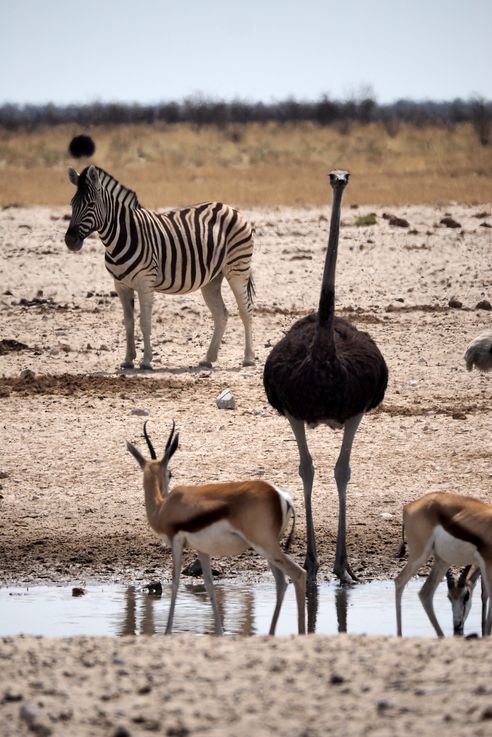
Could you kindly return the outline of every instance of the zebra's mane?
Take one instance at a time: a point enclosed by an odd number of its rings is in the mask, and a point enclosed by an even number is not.
[[[136,193],[122,184],[113,176],[101,168],[96,166],[100,179],[102,187],[107,190],[112,197],[125,204],[125,206],[134,209],[140,208],[140,204],[137,197]],[[80,178],[83,182],[87,169],[81,173]]]

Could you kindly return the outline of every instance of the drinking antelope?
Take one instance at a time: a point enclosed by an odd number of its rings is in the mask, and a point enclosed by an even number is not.
[[[204,582],[212,604],[216,635],[224,634],[216,601],[209,556],[227,556],[240,554],[250,547],[267,559],[276,583],[276,602],[269,633],[274,634],[289,576],[294,584],[297,602],[299,634],[305,634],[305,598],[306,572],[283,551],[279,543],[279,537],[286,527],[291,514],[293,518],[292,530],[286,545],[287,549],[294,530],[295,513],[291,498],[288,494],[261,480],[250,480],[239,482],[219,482],[202,485],[182,485],[169,489],[170,475],[168,464],[178,447],[179,438],[174,421],[162,459],[158,460],[144,423],[144,435],[152,459],[147,461],[130,441],[126,446],[142,469],[147,517],[151,528],[171,547],[173,563],[172,595],[165,634],[171,634],[179,582],[183,547],[186,543],[197,552],[201,564]]]
[[[488,596],[492,588],[492,506],[475,498],[442,492],[431,492],[403,507],[403,526],[407,536],[408,548],[408,560],[405,566],[395,579],[395,593],[397,624],[397,633],[400,637],[402,633],[401,614],[401,601],[403,589],[408,581],[427,560],[432,553],[434,557],[434,565],[419,593],[420,600],[438,636],[444,636],[433,609],[433,597],[436,589],[450,565],[465,565],[475,562],[480,569]],[[489,602],[484,634],[489,635],[492,627],[492,611]]]
[[[446,573],[446,577],[448,590],[448,598],[451,604],[453,619],[453,631],[454,635],[463,635],[464,625],[471,609],[473,591],[479,578],[481,578],[481,601],[482,605],[481,622],[481,632],[484,636],[485,630],[487,603],[487,593],[483,579],[480,575],[480,567],[475,563],[464,567],[456,579],[449,569]]]

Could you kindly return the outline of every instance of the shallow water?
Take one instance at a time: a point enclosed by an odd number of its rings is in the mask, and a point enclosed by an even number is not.
[[[164,634],[171,588],[164,584],[161,596],[151,595],[143,588],[132,586],[87,584],[85,596],[73,597],[71,586],[53,586],[7,587],[0,590],[0,636],[22,634],[51,636]],[[346,631],[353,634],[396,635],[393,581],[376,581],[351,587],[341,587],[335,583],[319,583],[317,596],[308,601],[308,630],[320,634],[333,634]],[[267,582],[251,585],[223,581],[216,584],[218,604],[221,609],[226,634],[267,634],[275,602],[275,584]],[[213,619],[210,603],[202,583],[181,583],[176,606],[173,633],[213,634]],[[416,595],[425,580],[418,578],[409,582],[403,596],[403,631],[405,636],[436,636]],[[277,628],[278,636],[297,633],[297,618],[294,589],[291,584],[287,590]],[[436,614],[446,635],[452,635],[451,607],[446,597],[447,589],[444,582],[437,590],[434,600]],[[480,593],[474,596],[472,609],[466,623],[465,634],[480,633]]]

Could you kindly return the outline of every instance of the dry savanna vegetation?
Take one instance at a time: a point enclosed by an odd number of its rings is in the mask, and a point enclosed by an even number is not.
[[[262,368],[272,347],[298,318],[316,309],[327,241],[331,193],[325,176],[334,166],[353,172],[344,202],[337,269],[336,310],[377,341],[389,366],[390,380],[383,404],[365,418],[355,441],[347,502],[349,561],[362,582],[394,576],[404,563],[395,556],[401,541],[401,506],[433,489],[474,495],[492,503],[492,375],[466,371],[462,355],[471,339],[491,327],[492,144],[481,142],[471,124],[420,126],[399,122],[393,129],[378,122],[323,126],[307,122],[196,127],[186,123],[84,127],[66,124],[0,133],[0,585],[60,585],[73,605],[86,605],[87,618],[94,617],[91,589],[97,580],[141,587],[152,580],[170,581],[171,557],[149,530],[141,487],[141,472],[124,448],[128,439],[143,451],[142,426],[145,419],[160,450],[174,417],[180,432],[180,452],[173,458],[173,485],[260,477],[292,492],[299,517],[291,554],[301,564],[307,538],[297,450],[289,424],[268,405],[262,382]],[[348,635],[264,638],[261,637],[0,637],[1,736],[38,735],[38,737],[486,737],[492,720],[490,643],[480,640],[353,636],[348,614]],[[65,167],[76,165],[67,145],[75,134],[90,133],[97,146],[93,160],[135,190],[144,206],[169,207],[216,198],[238,205],[256,228],[253,264],[257,294],[254,319],[256,367],[241,367],[243,328],[229,289],[223,289],[230,316],[217,364],[212,371],[197,367],[211,335],[211,319],[200,293],[156,297],[153,314],[154,373],[117,370],[124,353],[122,309],[104,265],[103,245],[91,235],[79,254],[63,245],[72,190]],[[320,560],[319,581],[331,580],[339,510],[333,474],[341,434],[320,426],[307,434],[316,469],[312,502]],[[215,562],[224,587],[267,579],[274,585],[264,560],[251,552]],[[236,410],[219,410],[215,398],[228,387],[236,398]],[[87,596],[70,598],[70,587],[85,587]],[[451,623],[451,609],[438,612],[442,624]],[[334,614],[320,604],[319,621]],[[135,608],[126,619],[136,632]]]
[[[281,125],[272,122],[229,125],[225,127],[198,127],[187,123],[177,124],[94,126],[87,130],[96,143],[94,162],[108,170],[137,193],[143,205],[153,208],[182,205],[205,200],[222,200],[243,207],[265,207],[284,205],[299,207],[324,205],[329,198],[325,175],[332,167],[348,168],[353,175],[345,204],[382,204],[389,206],[425,203],[435,205],[456,201],[467,205],[492,201],[492,145],[481,145],[472,124],[415,126],[401,121],[393,129],[378,122],[366,124],[357,123],[324,127],[308,122]],[[27,131],[0,130],[0,205],[67,205],[72,192],[66,177],[66,167],[75,163],[80,168],[88,162],[75,162],[68,153],[68,143],[82,128],[74,125],[60,125]]]

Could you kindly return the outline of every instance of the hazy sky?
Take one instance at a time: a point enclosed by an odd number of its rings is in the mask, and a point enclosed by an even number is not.
[[[60,103],[104,101],[153,102],[183,98],[198,93],[221,99],[278,100],[291,95],[301,99],[316,99],[325,93],[337,99],[359,94],[364,87],[370,87],[379,102],[390,102],[400,98],[445,100],[480,95],[492,100],[492,0],[156,0],[0,0],[0,102]]]

